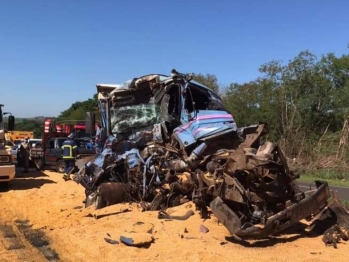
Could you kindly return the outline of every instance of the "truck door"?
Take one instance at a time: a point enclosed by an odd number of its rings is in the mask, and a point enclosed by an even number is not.
[[[55,160],[52,154],[52,150],[54,149],[55,143],[55,139],[50,139],[47,143],[45,153],[45,165],[50,166],[56,165],[55,164]]]
[[[161,109],[162,119],[168,123],[169,127],[176,127],[181,124],[180,120],[181,106],[181,90],[179,85],[175,84],[170,86],[166,93],[163,97],[161,101]]]
[[[54,159],[55,164],[57,160],[58,159],[62,159],[62,145],[65,140],[65,138],[59,138],[61,139],[56,139],[55,138],[54,147],[51,151],[51,153]]]

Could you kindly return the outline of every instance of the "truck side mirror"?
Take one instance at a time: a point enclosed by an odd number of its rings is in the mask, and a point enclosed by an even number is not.
[[[86,134],[90,134],[88,135],[93,136],[95,135],[95,114],[92,112],[86,112],[85,120]]]
[[[13,131],[15,126],[15,117],[11,115],[9,116],[8,117],[8,131]]]

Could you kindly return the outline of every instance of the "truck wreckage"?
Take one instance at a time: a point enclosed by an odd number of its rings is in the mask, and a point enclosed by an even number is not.
[[[104,130],[101,135],[105,141],[104,151],[93,158],[78,162],[79,170],[74,180],[85,188],[86,196],[85,205],[100,208],[122,202],[133,201],[140,202],[144,210],[160,210],[159,216],[166,214],[165,209],[192,200],[202,217],[207,217],[211,211],[226,228],[230,234],[240,240],[259,239],[266,238],[283,230],[302,220],[312,227],[329,209],[330,189],[326,182],[316,181],[316,189],[303,192],[299,190],[296,180],[298,176],[291,172],[282,151],[277,144],[262,139],[268,132],[268,125],[264,123],[238,128],[231,113],[223,106],[221,98],[206,86],[192,80],[192,76],[172,70],[170,76],[154,74],[132,79],[121,85],[97,85],[99,107],[101,115],[101,123]],[[94,114],[87,112],[86,129],[94,129]],[[348,228],[342,227],[331,230],[342,236],[344,240],[348,238]],[[332,236],[326,243],[335,243]]]

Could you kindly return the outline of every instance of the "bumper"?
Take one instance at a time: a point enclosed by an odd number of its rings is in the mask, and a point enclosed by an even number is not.
[[[268,217],[264,224],[248,225],[249,226],[242,225],[236,213],[225,204],[219,196],[211,202],[210,207],[215,215],[223,224],[227,228],[231,235],[236,236],[244,240],[253,239],[264,239],[287,228],[303,219],[311,216],[312,215],[316,216],[318,214],[327,206],[327,201],[331,195],[328,184],[327,182],[316,181],[317,189],[312,191],[307,191],[308,195],[298,202],[293,204],[282,211],[270,217]]]
[[[12,181],[15,177],[15,165],[2,165],[4,166],[0,166],[0,182],[7,182]]]

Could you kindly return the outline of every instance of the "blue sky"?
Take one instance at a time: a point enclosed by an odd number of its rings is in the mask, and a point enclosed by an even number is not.
[[[18,117],[47,116],[56,116],[62,111],[70,107],[71,103],[88,99],[96,92],[95,83],[120,83],[133,77],[151,73],[159,73],[168,74],[173,67],[182,72],[208,73],[215,74],[223,86],[236,82],[241,83],[255,79],[259,75],[258,70],[260,65],[273,59],[287,62],[303,50],[307,49],[318,55],[333,52],[337,55],[348,54],[349,33],[349,0],[212,0],[123,0],[0,0],[0,103],[5,104],[5,110],[10,111]]]

